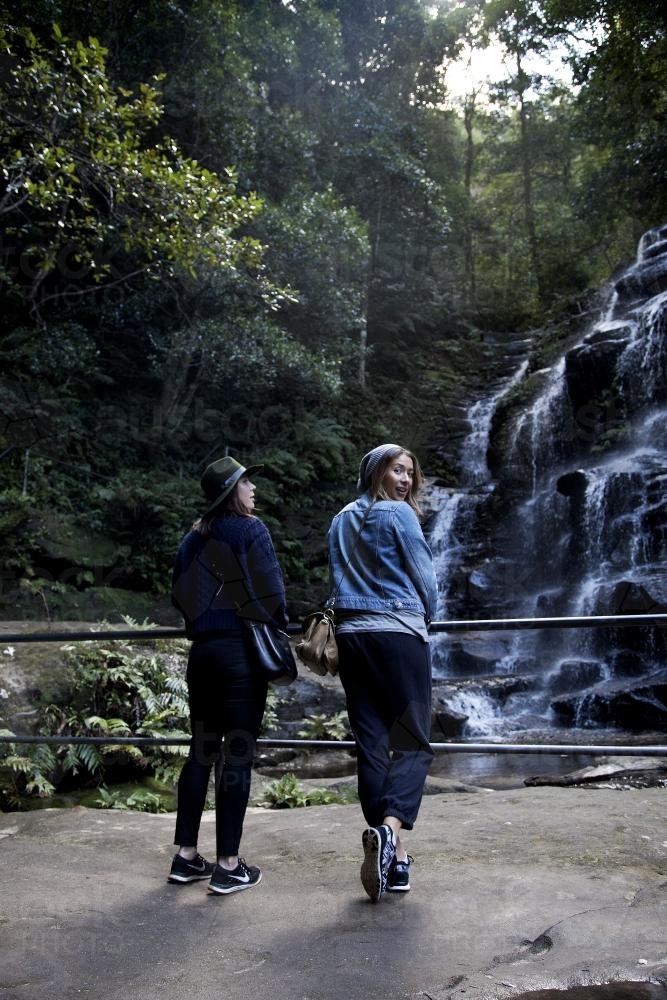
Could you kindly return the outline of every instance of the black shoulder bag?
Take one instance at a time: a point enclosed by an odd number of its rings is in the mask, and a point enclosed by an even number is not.
[[[263,675],[272,683],[282,685],[290,684],[298,677],[298,671],[297,666],[287,633],[267,622],[257,621],[246,619],[245,623],[248,628],[257,666]]]

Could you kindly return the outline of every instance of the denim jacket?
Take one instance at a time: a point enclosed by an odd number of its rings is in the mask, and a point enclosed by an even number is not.
[[[431,552],[426,542],[417,516],[407,502],[378,500],[371,504],[370,494],[366,493],[347,505],[333,518],[328,534],[330,586],[335,609],[423,613],[428,623],[435,613],[437,601],[437,583]],[[357,535],[364,516],[370,505],[370,511],[358,539]]]

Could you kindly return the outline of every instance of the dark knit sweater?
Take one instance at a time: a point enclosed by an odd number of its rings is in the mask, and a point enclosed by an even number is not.
[[[176,556],[172,581],[172,602],[184,616],[187,637],[196,638],[207,634],[240,629],[243,619],[269,621],[283,629],[288,623],[283,577],[268,529],[257,517],[230,515],[214,519],[210,535],[191,530],[184,536]]]

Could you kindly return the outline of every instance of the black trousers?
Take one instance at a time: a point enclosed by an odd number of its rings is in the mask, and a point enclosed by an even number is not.
[[[407,830],[412,829],[420,807],[426,777],[434,755],[430,743],[432,678],[429,646],[416,636],[395,632],[359,632],[338,635],[339,673],[346,694],[348,715],[357,746],[359,798],[365,821],[375,827],[388,815],[396,816]]]
[[[238,854],[250,790],[252,765],[266,702],[267,682],[254,668],[249,653],[248,638],[244,630],[192,643],[187,670],[191,732],[192,736],[189,754],[179,777],[177,813],[174,843],[184,846],[196,847],[212,768],[216,765],[216,855],[230,856]]]

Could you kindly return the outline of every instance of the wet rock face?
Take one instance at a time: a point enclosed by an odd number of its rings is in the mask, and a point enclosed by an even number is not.
[[[647,615],[646,627],[609,627],[531,631],[502,635],[503,650],[483,646],[473,630],[440,637],[434,641],[435,676],[468,679],[497,672],[541,677],[540,691],[531,688],[508,705],[518,723],[539,716],[550,724],[622,726],[634,731],[650,726],[667,732],[667,702],[653,683],[643,692],[642,679],[659,673],[665,663],[667,630],[656,629],[649,616],[667,612],[667,224],[644,234],[635,261],[608,285],[609,295],[588,327],[555,358],[546,351],[529,353],[525,368],[517,368],[504,387],[469,408],[469,429],[458,454],[460,487],[451,490],[433,524],[442,599],[441,620]],[[486,478],[478,476],[486,461]]]
[[[557,699],[552,702],[552,708],[558,720],[566,725],[581,725],[614,727],[633,732],[641,732],[646,730],[667,731],[667,669],[648,677],[638,680],[608,681],[582,693]]]
[[[581,500],[584,498],[588,481],[586,474],[583,470],[575,470],[577,471],[567,473],[559,477],[556,483],[556,487],[559,493],[568,497],[573,497]]]
[[[549,688],[552,693],[557,694],[585,689],[601,682],[604,677],[604,672],[600,662],[589,660],[570,660],[561,662],[556,672],[549,679]]]
[[[603,397],[604,393],[611,391],[614,382],[617,361],[627,346],[627,339],[600,339],[590,342],[585,341],[568,352],[565,359],[565,374],[568,395],[575,411]]]
[[[667,290],[667,240],[658,240],[649,246],[641,260],[631,269],[615,282],[615,289],[620,303],[625,306],[641,300],[655,296]]]

